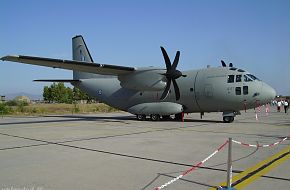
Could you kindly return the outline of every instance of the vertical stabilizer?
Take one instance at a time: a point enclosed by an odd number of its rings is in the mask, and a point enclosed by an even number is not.
[[[91,55],[83,38],[81,35],[78,35],[72,38],[72,52],[73,60],[79,61],[90,62],[93,64],[93,60]],[[74,80],[83,79],[94,78],[98,78],[99,76],[100,75],[90,73],[75,71],[73,71],[73,78]]]

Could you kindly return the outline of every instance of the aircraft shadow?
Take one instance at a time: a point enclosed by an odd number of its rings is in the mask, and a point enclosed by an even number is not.
[[[124,121],[135,120],[135,117],[129,116],[111,116],[107,117],[89,116],[70,115],[58,116],[50,116],[46,115],[48,116],[42,116],[40,117],[47,118],[65,118],[63,119],[52,120],[38,121],[28,121],[16,122],[12,122],[0,123],[0,127],[2,125],[8,125],[27,124],[33,124],[50,123],[69,122],[78,121],[94,121],[113,122],[120,122],[124,123]]]
[[[0,127],[2,125],[8,125],[27,124],[32,124],[51,123],[67,122],[80,121],[95,121],[110,122],[114,122],[127,123],[124,121],[136,121],[136,117],[134,116],[94,116],[76,115],[44,115],[46,116],[34,117],[32,118],[42,118],[40,117],[47,118],[64,118],[62,119],[51,120],[39,121],[30,121],[14,122],[0,123]],[[184,122],[207,123],[223,123],[222,121],[212,120],[208,120],[188,119],[184,119]],[[182,121],[177,121],[173,119],[169,120],[161,120],[158,122],[180,122]],[[151,122],[149,118],[145,121],[149,121]]]
[[[192,122],[199,123],[197,122],[204,123],[225,123],[223,121],[217,120],[209,120],[195,119],[184,119],[184,122]]]

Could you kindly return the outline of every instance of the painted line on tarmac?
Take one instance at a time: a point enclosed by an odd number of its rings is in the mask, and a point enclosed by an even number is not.
[[[151,161],[163,163],[176,165],[183,166],[192,167],[192,164],[181,163],[163,160],[159,160],[150,158],[134,156],[130,155],[122,154],[106,151],[94,149],[90,149],[76,146],[70,146],[65,144],[61,144],[65,142],[52,142],[39,139],[31,138],[9,134],[4,133],[0,133],[0,135],[29,140],[39,142],[43,142],[39,144],[29,145],[20,146],[10,147],[0,149],[0,151],[7,150],[19,149],[24,148],[28,148],[40,146],[54,145],[65,146],[73,148],[80,149],[88,150],[90,151],[116,155],[132,158],[136,158],[138,159]],[[228,172],[226,171],[228,170],[211,167],[199,166],[200,170],[201,169],[216,171],[223,172]],[[273,176],[268,176],[264,175],[260,177],[275,179],[276,180],[290,181],[290,179],[277,177]],[[238,170],[233,170],[233,173],[241,173],[244,171]],[[100,137],[103,138],[109,138],[112,136],[108,136],[106,137]],[[142,133],[149,132],[151,131],[144,131],[146,132],[142,132]],[[82,139],[85,140],[91,140],[89,139]],[[131,135],[129,134],[123,134],[125,135]],[[121,136],[122,134],[121,134],[117,136]]]
[[[290,158],[290,146],[288,146],[288,147],[277,153],[269,157],[250,168],[239,174],[233,177],[233,181],[232,186],[236,189],[241,189],[246,186],[258,179],[259,177],[263,177],[263,175],[267,173],[284,162]],[[224,187],[226,187],[226,182],[222,182],[219,186]],[[210,188],[213,189],[217,189],[215,188]]]
[[[238,175],[237,176],[236,180],[234,179],[235,182],[233,184],[234,187],[238,189],[242,188],[251,183],[263,175],[267,173],[273,169],[274,168],[281,164],[285,161],[290,158],[290,146],[262,161],[254,166],[250,168],[244,172]]]
[[[47,143],[42,143],[40,144],[36,144],[28,145],[20,146],[8,147],[4,148],[0,148],[0,151],[7,150],[19,149],[24,148],[34,147],[46,145],[50,145]]]

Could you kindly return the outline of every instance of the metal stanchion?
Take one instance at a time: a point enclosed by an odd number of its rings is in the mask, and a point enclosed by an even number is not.
[[[227,175],[227,189],[232,189],[231,185],[232,187],[232,138],[229,138],[228,149],[228,160]]]
[[[236,189],[232,187],[232,138],[229,138],[228,143],[228,156],[227,171],[227,186],[225,187],[219,188],[219,190],[236,190]]]

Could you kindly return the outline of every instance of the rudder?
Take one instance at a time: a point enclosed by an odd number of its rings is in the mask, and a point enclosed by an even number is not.
[[[88,62],[93,64],[94,61],[93,60],[91,55],[83,38],[81,35],[78,35],[72,38],[72,52],[73,60],[80,61]],[[101,75],[89,73],[76,71],[73,71],[73,79],[75,80],[93,78],[100,78]]]

